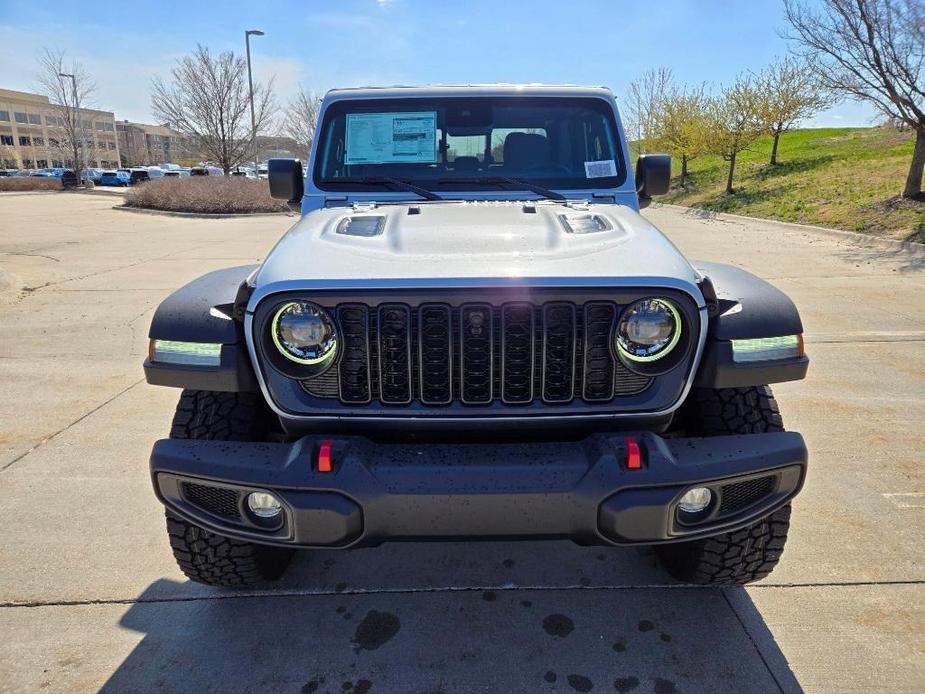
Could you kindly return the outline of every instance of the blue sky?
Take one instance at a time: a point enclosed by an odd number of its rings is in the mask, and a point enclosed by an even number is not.
[[[659,2],[534,0],[530,2],[419,0],[364,0],[283,2],[272,0],[209,2],[161,0],[142,3],[27,2],[0,0],[0,87],[28,91],[36,87],[36,55],[44,45],[63,49],[84,63],[98,81],[97,107],[115,111],[117,118],[150,122],[149,86],[153,75],[167,75],[172,62],[201,42],[213,49],[243,51],[243,30],[253,28],[267,32],[252,42],[256,76],[263,79],[275,74],[278,98],[283,103],[301,84],[319,92],[336,86],[485,82],[541,82],[607,85],[621,97],[630,81],[652,67],[670,67],[679,81],[720,85],[744,70],[757,70],[788,50],[778,33],[786,28],[781,0],[663,0]],[[815,126],[869,125],[876,114],[867,106],[844,101],[808,123]]]

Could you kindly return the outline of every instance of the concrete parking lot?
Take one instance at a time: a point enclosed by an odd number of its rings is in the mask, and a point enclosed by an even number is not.
[[[112,196],[1,194],[0,199],[0,665],[0,691],[48,691],[533,692],[564,692],[925,691],[925,320],[925,253],[866,244],[771,222],[709,219],[664,206],[646,212],[690,257],[736,263],[774,282],[793,297],[803,314],[811,366],[808,380],[775,387],[788,427],[804,433],[810,450],[810,471],[805,490],[795,503],[790,540],[779,570],[755,586],[719,590],[674,585],[648,551],[578,546],[566,542],[393,544],[371,549],[305,553],[281,582],[261,591],[229,592],[189,583],[175,567],[167,542],[162,511],[150,488],[146,461],[152,442],[166,435],[178,392],[146,385],[141,368],[152,310],[172,289],[213,268],[260,261],[294,218],[206,220],[136,214],[112,209]]]

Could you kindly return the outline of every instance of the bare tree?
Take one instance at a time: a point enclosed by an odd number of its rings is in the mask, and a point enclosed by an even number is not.
[[[705,87],[702,85],[694,88],[670,87],[663,96],[661,103],[657,105],[656,136],[658,146],[681,159],[680,185],[684,187],[688,173],[688,165],[691,160],[707,151],[707,110],[708,100],[705,94]]]
[[[767,98],[768,118],[770,130],[773,139],[769,165],[776,165],[779,141],[782,134],[792,129],[801,121],[811,117],[834,102],[833,96],[820,82],[816,73],[803,62],[792,57],[788,57],[771,63],[759,76],[760,84]]]
[[[96,85],[80,62],[67,60],[65,51],[45,48],[39,59],[40,70],[37,78],[42,91],[48,97],[53,109],[55,122],[49,125],[49,145],[66,153],[62,158],[68,160],[79,171],[85,167],[87,151],[93,143],[93,135],[89,121],[80,110],[88,107],[96,91]]]
[[[767,110],[767,98],[754,76],[741,74],[732,85],[723,89],[720,95],[710,99],[707,109],[707,124],[709,149],[729,163],[725,193],[734,194],[733,181],[737,155],[748,148],[768,129]]]
[[[195,52],[178,60],[171,72],[172,81],[168,84],[159,78],[153,79],[152,108],[156,116],[188,139],[190,144],[205,156],[222,167],[226,175],[237,165],[252,158],[254,149],[254,138],[271,127],[274,107],[272,80],[266,84],[254,83],[255,129],[251,130],[247,67],[245,59],[229,51],[213,57],[208,48],[199,45]]]
[[[914,150],[902,197],[922,199],[922,180],[925,163],[925,39],[925,15],[920,0],[823,0],[821,9],[810,9],[795,0],[785,0],[786,15],[795,33],[788,37],[796,41],[823,85],[836,92],[871,104],[885,115],[906,123],[916,134]]]
[[[632,81],[628,87],[625,113],[629,138],[637,143],[640,153],[644,153],[656,144],[658,137],[658,116],[666,95],[672,87],[672,71],[666,67],[648,71],[638,80]]]
[[[300,86],[298,93],[287,105],[282,125],[282,134],[295,140],[304,153],[310,152],[321,104],[321,98],[314,93]]]

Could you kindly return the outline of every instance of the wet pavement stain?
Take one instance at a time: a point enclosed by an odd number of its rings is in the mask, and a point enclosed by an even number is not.
[[[660,678],[656,678],[654,690],[656,694],[675,694],[677,690],[674,682],[670,680]]]
[[[673,639],[672,638],[669,634],[662,632],[659,637],[661,641],[665,642],[669,642]]]
[[[546,617],[543,621],[543,628],[549,635],[563,638],[569,635],[575,628],[572,620],[567,616],[560,614],[553,614]]]
[[[301,690],[302,694],[314,694],[325,681],[325,677],[320,677],[309,681],[303,686]]]
[[[617,678],[614,682],[614,686],[617,692],[621,694],[626,694],[639,686],[640,681],[635,675],[623,678]]]
[[[484,591],[482,594],[482,599],[488,602],[492,602],[496,601],[497,597],[496,593],[492,591]]]
[[[568,684],[576,691],[584,693],[585,692],[590,692],[593,688],[593,682],[586,677],[576,674],[572,674],[567,677]]]
[[[641,620],[638,624],[638,630],[641,632],[646,632],[651,631],[654,627],[654,623],[648,620]]]
[[[548,683],[555,683],[557,680],[557,676],[555,672],[551,671],[547,671],[544,676],[544,680]]]
[[[340,593],[342,593],[347,588],[347,584],[342,582],[341,583],[337,583],[334,588],[335,592]]]
[[[586,587],[591,585],[591,579],[587,577],[582,577],[579,581],[581,585]]]
[[[613,644],[612,647],[613,651],[621,653],[627,651],[625,640],[621,639]]]
[[[533,604],[532,601],[526,600],[521,601],[521,606],[527,608],[532,607]]]
[[[357,627],[353,641],[356,651],[363,650],[375,650],[379,648],[395,636],[400,628],[400,621],[396,615],[389,613],[372,610],[368,612],[366,616]]]
[[[353,690],[353,694],[368,694],[372,687],[372,682],[366,679],[358,680]]]
[[[507,559],[503,560],[502,565],[506,568],[511,568],[515,565],[515,561],[511,559]]]

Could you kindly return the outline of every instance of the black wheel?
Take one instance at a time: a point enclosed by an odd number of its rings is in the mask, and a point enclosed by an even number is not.
[[[167,511],[167,528],[173,553],[179,567],[190,580],[210,585],[228,587],[245,587],[276,579],[284,572],[293,554],[292,550],[273,547],[224,537],[183,519]],[[170,433],[170,438],[238,441],[259,441],[266,440],[271,419],[264,402],[256,394],[184,390],[177,406]]]
[[[783,551],[787,537],[791,509],[789,503],[768,516],[743,529],[700,540],[655,546],[655,550],[663,565],[672,576],[684,582],[703,584],[745,584],[766,577],[775,567]],[[718,389],[697,389],[691,392],[680,414],[681,424],[688,436],[713,436],[784,431],[784,427],[777,403],[768,385],[742,388]]]

